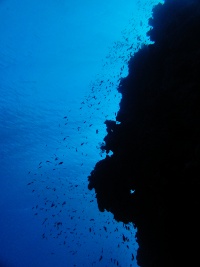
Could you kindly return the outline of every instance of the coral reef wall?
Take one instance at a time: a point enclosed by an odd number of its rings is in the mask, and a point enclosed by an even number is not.
[[[152,28],[148,33],[153,44],[143,46],[131,59],[129,63],[129,75],[121,81],[118,89],[122,96],[120,108],[115,121],[106,121],[107,132],[102,149],[113,154],[98,162],[89,177],[89,189],[95,189],[98,206],[101,211],[107,210],[113,213],[116,220],[126,223],[133,222],[137,228],[137,239],[139,246],[137,257],[138,264],[143,267],[152,267],[199,266],[198,248],[200,219],[198,215],[200,199],[200,113],[200,2],[196,0],[166,0],[164,4],[159,4],[153,8],[153,17],[148,21]]]

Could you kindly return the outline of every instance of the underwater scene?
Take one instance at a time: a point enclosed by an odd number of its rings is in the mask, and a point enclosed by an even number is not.
[[[88,176],[97,161],[105,157],[105,153],[100,153],[100,146],[106,133],[104,121],[108,119],[114,119],[119,108],[120,94],[116,91],[120,78],[127,76],[127,62],[142,44],[149,41],[146,35],[152,6],[159,1],[90,1],[49,0],[51,1],[1,0],[0,5],[0,31],[1,35],[0,48],[0,163],[0,208],[1,212],[0,221],[0,267],[26,267],[55,266],[60,267],[83,266],[138,266],[135,259],[138,245],[135,239],[135,229],[133,224],[126,225],[113,219],[113,215],[107,212],[101,213],[98,209],[94,192],[88,190]]]
[[[199,187],[200,145],[199,141],[200,129],[200,94],[199,89],[200,51],[198,38],[200,26],[200,5],[197,0],[104,0],[100,1],[38,0],[32,1],[0,0],[0,205],[0,267],[110,267],[114,266],[129,267],[160,267],[195,266],[198,254],[192,240],[199,236],[198,228],[199,224],[198,211],[200,202]]]

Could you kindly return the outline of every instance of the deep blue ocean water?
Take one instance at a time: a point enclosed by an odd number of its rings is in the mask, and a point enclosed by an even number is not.
[[[106,133],[104,122],[107,119],[114,119],[119,106],[120,96],[117,91],[120,78],[127,75],[127,62],[143,43],[149,43],[146,33],[148,29],[148,19],[151,15],[152,6],[161,1],[155,0],[148,1],[120,0],[95,1],[39,0],[30,1],[24,0],[0,0],[0,174],[0,267],[35,267],[108,266],[136,267],[137,241],[135,237],[136,230],[133,225],[125,225],[113,219],[113,215],[107,212],[101,213],[98,209],[94,192],[87,189],[87,178],[97,161],[106,156],[99,148]]]

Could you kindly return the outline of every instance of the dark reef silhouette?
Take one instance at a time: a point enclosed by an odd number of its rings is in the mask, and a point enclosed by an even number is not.
[[[101,212],[105,210],[113,213],[116,220],[126,223],[133,222],[137,229],[137,241],[139,245],[137,257],[138,266],[147,267],[161,267],[200,266],[199,253],[200,221],[199,217],[200,191],[200,0],[166,0],[164,4],[159,4],[153,8],[153,17],[148,21],[152,28],[148,33],[154,44],[143,46],[131,59],[129,63],[129,75],[121,80],[118,89],[122,96],[120,108],[115,121],[106,121],[107,133],[101,148],[107,152],[112,150],[113,154],[98,162],[88,178],[89,182],[89,189],[95,189],[98,206]]]

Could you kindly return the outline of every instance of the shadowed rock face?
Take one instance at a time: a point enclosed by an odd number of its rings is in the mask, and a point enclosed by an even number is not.
[[[153,18],[148,22],[153,28],[148,34],[155,43],[144,47],[129,61],[129,75],[121,80],[118,90],[123,94],[116,120],[121,123],[119,124],[114,121],[106,121],[107,135],[104,139],[105,143],[101,148],[108,152],[113,150],[113,155],[97,163],[89,178],[89,189],[95,189],[98,204],[100,211],[106,210],[112,212],[116,220],[126,223],[133,222],[137,228],[137,239],[139,246],[137,258],[138,265],[145,267],[161,267],[200,266],[200,261],[198,257],[200,220],[198,216],[200,212],[200,0],[166,0],[165,4],[156,6],[153,11]],[[132,195],[129,190],[136,190]]]

